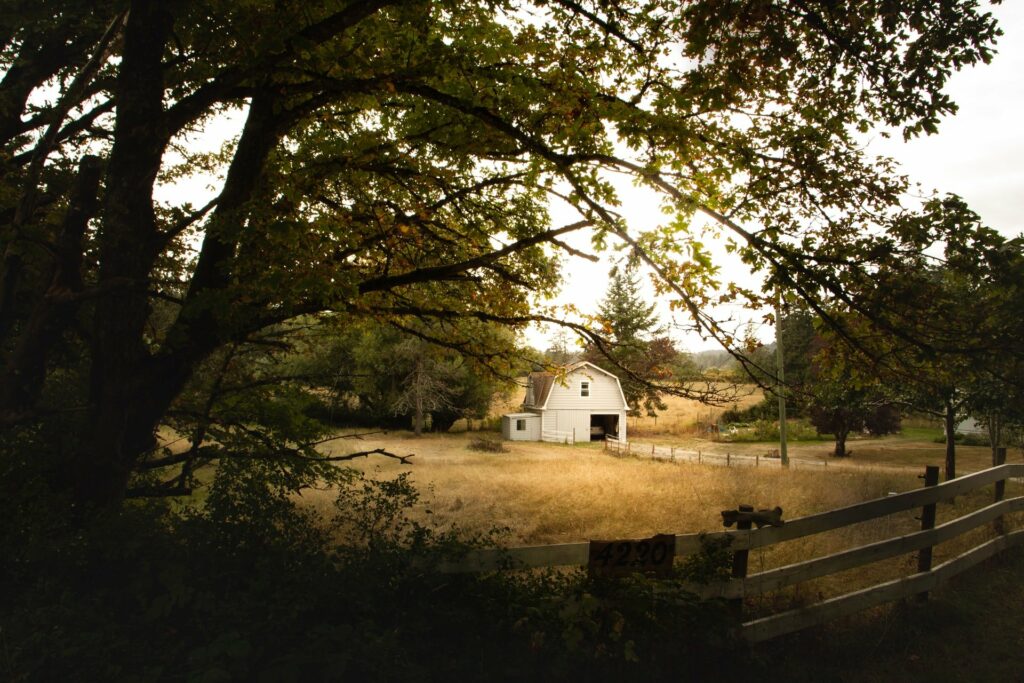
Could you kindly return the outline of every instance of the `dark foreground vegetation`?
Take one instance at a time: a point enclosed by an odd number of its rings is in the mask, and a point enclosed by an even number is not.
[[[1024,586],[1019,579],[1024,572],[1024,552],[1014,550],[954,579],[950,584],[931,594],[928,603],[907,601],[765,644],[751,656],[751,674],[759,680],[797,683],[820,681],[875,683],[887,682],[985,681],[1000,682],[1019,681],[1024,670],[1023,635],[1019,620],[1019,607],[1024,601]]]
[[[91,680],[285,681],[292,680],[415,681],[472,680],[658,680],[722,670],[731,663],[727,613],[721,604],[700,602],[662,581],[657,602],[652,599],[653,582],[638,579],[603,583],[578,572],[523,576],[442,575],[430,569],[439,556],[459,551],[452,539],[403,520],[402,508],[416,498],[404,479],[383,483],[351,482],[340,499],[337,518],[329,525],[310,518],[283,498],[226,496],[214,489],[204,511],[135,505],[98,520],[86,530],[71,528],[61,520],[31,515],[1,539],[6,552],[0,564],[1,679],[12,681]],[[350,542],[340,546],[332,540],[341,532]]]
[[[2,541],[6,551],[0,563],[0,678],[11,681],[90,680],[248,681],[333,680],[374,681],[496,680],[507,681],[733,680],[751,675],[762,681],[866,681],[1017,680],[1022,663],[1016,608],[1024,598],[1024,554],[1015,551],[959,578],[925,603],[905,602],[751,648],[731,638],[732,614],[721,602],[699,602],[667,580],[594,580],[582,572],[487,576],[440,574],[431,569],[439,558],[456,555],[466,546],[405,519],[402,512],[417,496],[402,478],[387,483],[352,480],[339,499],[337,518],[324,525],[281,498],[225,498],[215,489],[203,511],[152,504],[128,507],[80,530],[22,503]],[[678,569],[678,578],[708,581],[723,573],[728,556],[711,552]]]

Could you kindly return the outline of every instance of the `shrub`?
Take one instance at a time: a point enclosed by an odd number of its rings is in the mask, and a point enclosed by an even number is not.
[[[249,501],[242,489],[223,486],[220,494],[240,497],[222,514],[209,507],[174,513],[161,504],[135,504],[78,529],[70,524],[18,543],[10,534],[0,560],[0,617],[5,655],[0,660],[0,678],[11,680],[280,680],[440,681],[461,680],[678,680],[681,660],[692,678],[730,676],[722,667],[737,666],[730,617],[722,603],[697,601],[676,579],[594,579],[583,572],[439,574],[431,569],[439,557],[451,557],[468,547],[453,536],[409,521],[405,512],[420,499],[407,476],[383,482],[352,475],[341,485],[336,522],[327,525],[299,507],[278,501],[266,506],[255,493]],[[721,574],[727,554],[691,566],[692,574],[707,578]]]
[[[501,432],[501,417],[499,416],[485,418],[476,422],[477,428],[475,431],[482,431]]]
[[[987,434],[981,433],[958,433],[954,433],[954,443],[967,446],[990,446],[991,442]],[[936,443],[946,443],[946,439],[945,434],[941,434],[932,441]]]
[[[496,453],[506,453],[510,451],[501,440],[485,437],[473,437],[466,448],[477,451]]]
[[[780,438],[778,422],[766,419],[757,421],[750,425],[742,424],[732,425],[728,432],[723,431],[721,440],[736,443],[747,442],[776,441]],[[802,420],[787,420],[787,440],[792,441],[814,441],[821,440],[821,437],[814,428]]]
[[[753,432],[756,440],[761,441],[778,440],[780,437],[780,429],[778,424],[766,419],[762,419],[754,423],[753,428]]]
[[[766,398],[759,402],[742,410],[737,407],[731,408],[723,412],[720,418],[720,423],[725,424],[743,424],[753,422],[760,420],[769,420],[777,417],[778,413],[778,405],[776,400],[767,396]]]

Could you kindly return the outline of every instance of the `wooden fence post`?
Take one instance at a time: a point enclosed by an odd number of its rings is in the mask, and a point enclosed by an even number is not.
[[[656,446],[653,444],[652,443],[651,454],[652,459],[655,455],[655,450]]]
[[[729,451],[727,451],[727,467],[730,467],[731,465],[731,455]]]
[[[702,462],[702,451],[700,450],[698,450],[698,464],[701,464]]]
[[[755,456],[755,467],[759,467],[759,454],[756,453]]]
[[[1001,479],[995,482],[994,498],[994,502],[999,502],[1003,500],[1005,495],[1005,479]],[[1004,446],[996,449],[994,466],[999,466],[1005,464],[1006,460],[1006,453],[1007,449]],[[1002,514],[994,520],[993,524],[994,532],[1001,535],[1005,533],[1004,520]]]
[[[936,516],[936,504],[932,503],[922,506],[921,523],[921,530],[929,530],[934,528]],[[931,571],[932,563],[933,546],[928,546],[921,549],[918,554],[918,573]],[[937,486],[939,478],[939,466],[927,466],[923,477],[925,487]],[[928,592],[918,593],[918,600],[928,600]]]
[[[734,551],[733,556],[732,571],[731,576],[735,579],[743,579],[747,576],[749,552],[748,549]],[[730,604],[733,611],[738,620],[742,620],[743,597],[731,599]],[[749,518],[745,520],[737,520],[736,527],[738,531],[749,531],[752,526],[752,522]],[[753,512],[754,508],[750,505],[738,505],[738,512]]]

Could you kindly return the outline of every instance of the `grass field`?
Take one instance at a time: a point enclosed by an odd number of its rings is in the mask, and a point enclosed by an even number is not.
[[[443,530],[458,529],[469,535],[500,527],[506,529],[500,540],[510,546],[573,542],[591,539],[641,537],[659,533],[687,533],[722,529],[720,512],[746,503],[759,507],[781,506],[789,519],[920,487],[917,468],[876,467],[869,463],[853,469],[798,469],[727,467],[610,456],[597,444],[571,446],[523,442],[507,443],[508,453],[482,453],[468,449],[470,435],[428,435],[418,438],[404,432],[367,438],[358,442],[359,449],[384,447],[399,455],[414,454],[411,466],[380,458],[352,463],[372,477],[390,478],[406,470],[424,497],[411,514],[416,520]],[[916,530],[918,510],[751,552],[750,571],[755,572]],[[906,556],[803,584],[750,605],[755,613],[855,589],[909,573],[915,558]],[[939,508],[939,522],[983,506],[992,496],[988,490]],[[936,548],[936,562],[956,555],[989,532],[984,530]],[[310,491],[302,494],[306,504],[328,511],[334,497],[330,492]],[[346,452],[353,444],[343,441],[331,443],[332,452]],[[932,444],[932,454],[941,454],[941,444]],[[1011,483],[1008,495],[1024,489]]]
[[[405,431],[368,437],[357,442],[345,440],[325,444],[326,453],[385,448],[399,455],[415,454],[411,468],[382,458],[354,462],[355,467],[385,478],[407,469],[425,499],[416,515],[443,528],[459,527],[475,533],[494,527],[508,528],[508,544],[539,544],[575,541],[591,538],[640,536],[658,532],[692,532],[719,528],[721,510],[747,503],[764,507],[782,506],[789,519],[920,486],[918,476],[926,465],[942,465],[945,445],[934,441],[940,430],[924,420],[909,421],[904,433],[878,438],[852,436],[848,443],[853,455],[840,460],[844,470],[780,470],[776,468],[724,468],[609,457],[598,443],[569,446],[543,443],[507,442],[508,454],[471,452],[468,434],[429,434],[417,439]],[[778,444],[761,442],[732,443],[702,438],[695,425],[714,419],[724,408],[708,408],[696,401],[666,396],[667,409],[659,418],[630,418],[630,440],[641,453],[644,445],[660,444],[709,453],[746,455],[763,454]],[[791,442],[789,449],[794,460],[833,461],[831,440]],[[965,473],[990,467],[990,448],[957,446],[958,472]],[[522,396],[514,392],[495,402],[494,415],[515,409]],[[736,393],[739,406],[749,405],[762,399],[759,389],[740,387]],[[330,494],[308,493],[310,505],[323,505]]]
[[[402,432],[358,441],[359,449],[384,447],[399,455],[415,454],[411,466],[379,458],[353,462],[355,466],[376,476],[391,477],[406,469],[425,496],[432,520],[443,527],[458,526],[477,532],[497,525],[510,528],[509,542],[520,544],[556,543],[594,538],[708,530],[721,526],[720,511],[744,503],[765,506],[783,505],[788,516],[802,515],[883,495],[892,490],[905,490],[917,484],[914,473],[872,471],[836,473],[831,486],[821,487],[819,472],[717,467],[655,462],[643,459],[610,457],[598,443],[574,446],[523,442],[507,443],[508,454],[479,453],[468,449],[468,435],[427,435],[418,439]],[[348,442],[334,442],[331,447],[341,453],[352,446]]]
[[[903,433],[880,438],[855,437],[848,442],[853,456],[839,461],[830,457],[831,440],[791,442],[792,458],[843,463],[843,467],[794,469],[737,467],[658,461],[643,457],[613,457],[597,443],[573,446],[507,441],[507,453],[483,453],[467,448],[475,434],[430,434],[417,439],[407,432],[372,436],[358,442],[338,441],[325,445],[328,453],[384,447],[399,455],[415,454],[411,466],[379,458],[351,463],[371,477],[391,478],[406,470],[424,497],[411,513],[418,521],[442,529],[458,529],[471,534],[502,527],[501,543],[512,546],[721,530],[721,511],[745,503],[760,507],[782,506],[787,520],[918,487],[924,466],[943,464],[945,448],[938,427],[919,419],[907,423]],[[937,591],[933,609],[897,604],[884,606],[759,647],[753,654],[763,680],[837,680],[844,681],[1019,680],[1021,632],[1015,621],[1016,608],[1000,600],[1024,597],[1012,574],[1024,565],[1024,552],[990,562]],[[750,552],[749,572],[757,572],[918,530],[920,511],[911,511]],[[776,443],[730,443],[705,439],[695,425],[715,419],[714,411],[682,399],[668,398],[669,410],[656,421],[646,418],[630,422],[630,440],[642,454],[641,444],[663,444],[710,453],[763,454]],[[747,617],[772,613],[914,573],[917,554],[909,554],[800,584],[774,594],[746,600]],[[934,548],[935,564],[952,558],[993,534],[988,525]],[[938,506],[938,524],[990,503],[991,488]],[[959,474],[990,467],[991,449],[957,445]],[[332,499],[330,492],[311,491],[302,494],[306,504],[327,511]],[[1024,495],[1023,485],[1010,481],[1006,496]],[[930,656],[934,649],[949,648],[950,656]],[[1021,462],[1021,451],[1010,451],[1009,462]],[[761,399],[753,392],[741,400],[748,404]],[[1011,529],[1021,525],[1020,515],[1006,524]],[[516,395],[500,408],[515,409]],[[825,659],[806,659],[813,651]]]

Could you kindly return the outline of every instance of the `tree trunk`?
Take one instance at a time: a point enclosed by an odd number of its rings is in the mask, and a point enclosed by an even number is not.
[[[945,404],[944,425],[945,438],[946,442],[945,461],[945,481],[953,480],[956,476],[955,460],[956,456],[955,449],[955,430],[956,426],[955,409],[952,401],[947,400]]]
[[[152,198],[154,184],[168,140],[164,118],[163,50],[171,27],[171,17],[160,2],[139,0],[132,4],[125,30],[121,66],[116,90],[117,110],[113,144],[107,169],[103,222],[98,238],[100,264],[99,287],[109,289],[97,299],[92,328],[89,410],[90,435],[67,471],[80,509],[111,507],[121,501],[136,458],[153,446],[156,419],[153,410],[162,402],[164,387],[145,386],[143,369],[149,355],[144,338],[145,325],[150,313],[147,282],[156,256],[157,223]]]
[[[835,439],[835,444],[834,457],[847,457],[846,442],[849,431],[848,429],[843,429],[841,430],[836,430]]]
[[[415,399],[414,432],[417,437],[422,435],[424,423],[424,401],[423,394],[424,388],[423,365],[422,356],[417,356],[416,365],[416,370],[414,378],[415,383],[413,388]]]
[[[81,160],[76,181],[69,198],[69,205],[53,249],[54,262],[47,278],[48,286],[46,292],[36,303],[29,318],[0,374],[0,424],[10,424],[32,414],[44,381],[49,353],[73,320],[79,304],[77,296],[81,293],[82,238],[88,223],[98,208],[97,196],[102,166],[98,157],[86,154]]]
[[[251,199],[267,157],[277,141],[273,98],[263,92],[255,94],[215,212],[210,222],[184,304],[158,355],[150,355],[143,344],[143,330],[149,311],[146,288],[133,287],[113,296],[104,296],[97,306],[91,402],[93,431],[86,455],[73,470],[73,488],[82,507],[107,507],[120,503],[137,460],[153,447],[155,428],[200,363],[225,342],[244,338],[246,329],[224,330],[211,300],[229,286],[236,244],[222,235],[236,232],[222,228],[242,224],[245,203]],[[162,242],[154,227],[144,235],[135,224],[133,233],[123,238],[128,253],[138,252],[131,280],[145,282]],[[143,194],[145,204],[136,207],[144,223],[152,218],[152,183],[148,190],[136,189]],[[107,221],[116,221],[110,232],[117,234],[118,212],[108,210]],[[116,170],[116,153],[112,153],[110,166]],[[111,261],[119,264],[119,254],[112,254]],[[120,194],[109,191],[113,203]],[[162,151],[155,156],[157,169]],[[129,180],[122,187],[134,187]]]
[[[988,418],[988,432],[990,443],[993,467],[999,465],[1002,458],[1000,452],[1002,432],[1002,422],[1001,415],[994,411],[989,413]]]

